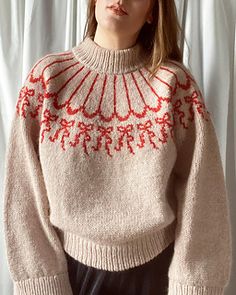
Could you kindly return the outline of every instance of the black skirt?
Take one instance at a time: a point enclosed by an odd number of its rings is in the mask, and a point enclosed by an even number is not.
[[[157,256],[144,264],[122,271],[108,271],[99,269],[85,265],[76,260],[67,253],[65,252],[68,264],[68,269],[71,286],[73,291],[73,295],[141,295],[168,295],[168,271],[174,249],[174,242],[172,242]]]

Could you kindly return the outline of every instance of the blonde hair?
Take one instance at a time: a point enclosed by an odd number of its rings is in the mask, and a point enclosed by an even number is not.
[[[146,22],[141,29],[136,42],[141,42],[142,46],[148,54],[149,58],[148,59],[147,67],[149,71],[149,79],[153,78],[158,70],[162,63],[171,59],[183,63],[183,50],[179,46],[178,42],[182,41],[183,33],[180,24],[179,24],[177,12],[174,0],[152,0],[151,10],[152,12],[152,21],[150,24]],[[95,16],[95,0],[88,0],[87,15],[83,38],[89,36],[94,38],[97,26],[97,22]]]

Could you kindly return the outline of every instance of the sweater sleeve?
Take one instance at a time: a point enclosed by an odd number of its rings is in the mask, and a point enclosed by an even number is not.
[[[210,112],[206,108],[205,101],[199,88],[190,72],[188,72],[191,82],[189,87],[179,87],[173,100],[174,134],[177,152],[177,158],[173,169],[174,181],[173,193],[176,200],[177,224],[176,228],[174,250],[168,273],[169,281],[168,295],[214,295],[222,295],[229,282],[232,262],[232,242],[229,204],[219,147],[216,134]]]
[[[5,161],[4,196],[4,232],[7,254],[7,260],[14,288],[14,294],[29,295],[43,295],[47,294],[54,295],[72,295],[72,291],[69,280],[66,257],[59,239],[54,228],[50,223],[49,218],[50,209],[45,185],[40,163],[39,150],[40,119],[43,102],[43,81],[40,75],[34,78],[36,72],[33,67],[27,77],[19,93],[13,118],[11,122],[10,134],[7,147]]]

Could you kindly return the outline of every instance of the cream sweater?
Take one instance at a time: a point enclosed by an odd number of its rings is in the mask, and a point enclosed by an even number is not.
[[[13,119],[6,157],[4,196],[4,218],[6,246],[10,272],[14,283],[14,295],[72,295],[64,250],[83,264],[108,271],[119,271],[138,266],[154,258],[174,240],[174,253],[169,269],[169,286],[168,295],[222,295],[230,277],[232,258],[231,230],[228,200],[219,147],[212,119],[200,90],[191,72],[181,63],[171,60],[163,63],[154,80],[148,82],[145,52],[139,44],[127,49],[114,50],[101,47],[88,37],[70,50],[47,54],[35,63],[20,90]]]

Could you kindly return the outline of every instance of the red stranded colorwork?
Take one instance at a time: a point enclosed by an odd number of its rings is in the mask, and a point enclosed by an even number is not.
[[[66,255],[86,266],[113,272],[131,269],[151,261],[173,243],[173,253],[168,269],[168,295],[190,294],[195,295],[223,295],[230,278],[232,259],[232,242],[228,198],[218,142],[213,122],[199,87],[190,71],[182,63],[171,60],[162,63],[153,80],[148,80],[147,54],[138,42],[133,47],[119,50],[108,49],[98,46],[91,37],[87,37],[69,51],[47,54],[34,64],[20,90],[12,123],[6,157],[6,171],[4,183],[4,229],[9,267],[14,284],[14,294],[35,295],[72,295]]]

